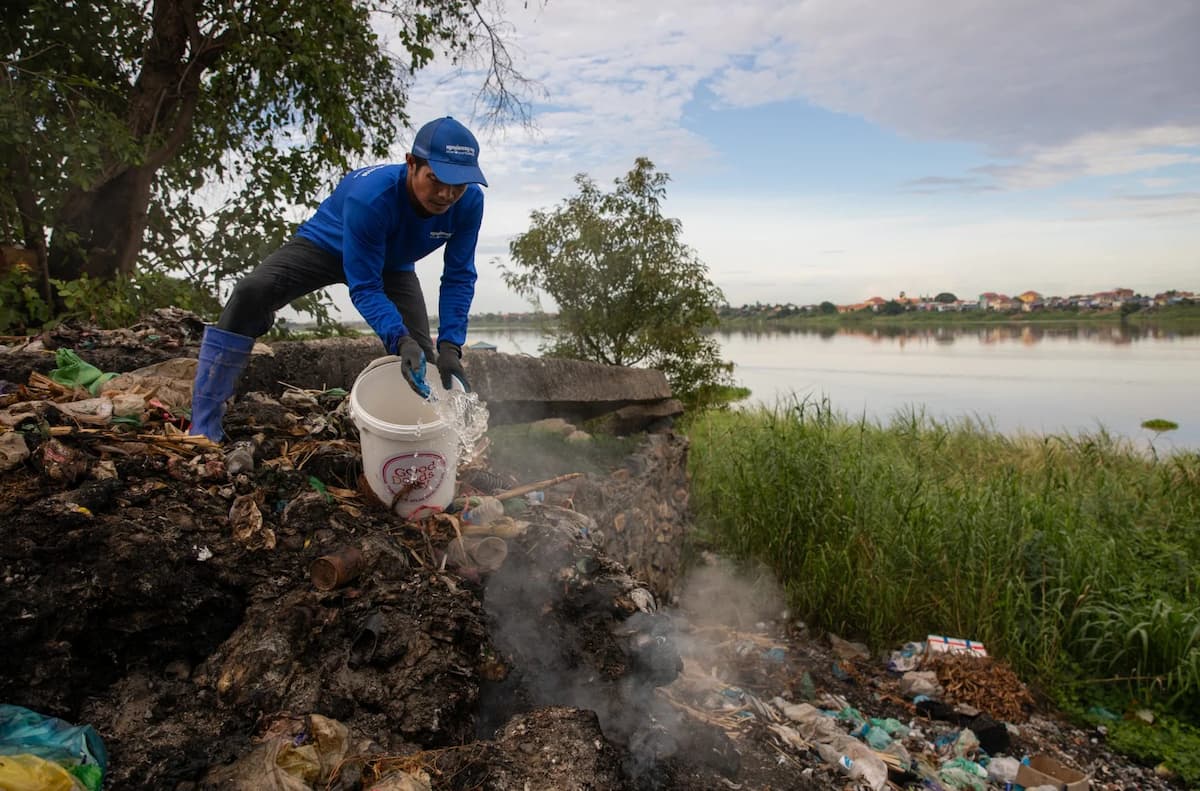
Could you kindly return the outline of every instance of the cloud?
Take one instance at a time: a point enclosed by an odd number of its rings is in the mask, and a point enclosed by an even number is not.
[[[1084,176],[1112,176],[1151,171],[1171,166],[1200,163],[1200,123],[1192,126],[1173,125],[1116,132],[1089,133],[1061,145],[1044,147],[1028,146],[1022,150],[1018,163],[1003,165],[993,165],[977,168],[976,172],[987,174],[1006,188],[1025,189],[1046,187]]]
[[[1200,192],[1190,192],[1120,195],[1104,199],[1081,200],[1073,204],[1078,212],[1074,219],[1092,221],[1172,220],[1177,219],[1200,218]]]
[[[748,107],[795,100],[859,118],[915,139],[977,143],[997,161],[987,169],[965,174],[936,174],[903,186],[913,192],[974,192],[1047,186],[1082,176],[1138,172],[1197,159],[1197,153],[1165,147],[1195,145],[1200,119],[1200,4],[1194,0],[1157,0],[1151,12],[1138,0],[1095,0],[1089,3],[1047,3],[1037,0],[901,0],[882,4],[872,0],[752,0],[739,4],[682,0],[658,0],[650,10],[639,0],[612,0],[602,5],[511,1],[504,7],[520,69],[546,88],[545,102],[535,108],[538,130],[513,129],[487,145],[488,162],[498,176],[519,176],[528,181],[550,171],[590,172],[605,180],[626,170],[634,156],[651,152],[660,168],[677,174],[718,156],[711,144],[687,128],[687,111],[692,102],[713,100],[723,107]],[[471,105],[480,77],[443,66],[418,75],[412,114],[421,117]]]
[[[535,108],[537,129],[509,128],[481,139],[489,179],[483,243],[491,253],[527,227],[530,208],[550,208],[575,190],[570,177],[585,171],[603,186],[629,169],[634,156],[648,154],[662,170],[676,175],[667,210],[684,221],[685,240],[699,251],[732,302],[863,298],[867,282],[880,290],[1007,289],[999,275],[1046,290],[1111,287],[1132,262],[1147,262],[1147,277],[1167,288],[1194,276],[1196,232],[1182,227],[1194,211],[1200,144],[1200,1],[1181,0],[1045,3],[1040,0],[751,0],[738,4],[700,0],[611,0],[603,4],[510,1],[506,7],[519,67],[547,89]],[[972,143],[989,164],[956,172],[930,164],[928,176],[901,184],[902,192],[959,194],[986,213],[988,197],[999,190],[1039,189],[1077,180],[1123,178],[1127,194],[1054,204],[1023,224],[955,225],[955,214],[902,216],[927,204],[910,196],[876,195],[859,204],[790,196],[780,206],[735,185],[713,205],[686,191],[689,173],[709,166],[721,153],[695,124],[699,111],[758,106],[793,101],[862,119],[910,139]],[[442,66],[418,74],[409,110],[416,122],[448,112],[464,118],[471,110],[479,76]],[[479,309],[510,301],[482,253]],[[825,250],[846,250],[819,260],[826,266],[809,269]],[[1132,220],[1084,226],[1089,219]],[[1103,194],[1120,188],[1105,182]]]
[[[961,192],[974,193],[995,191],[999,188],[977,176],[957,177],[928,176],[905,182],[902,186],[903,191],[920,194],[936,194],[950,192]]]
[[[816,0],[768,8],[763,27],[770,35],[744,65],[728,67],[714,82],[713,90],[733,107],[802,98],[829,109],[861,117],[914,137],[982,142],[1000,153],[1012,153],[1027,145],[1055,146],[1099,130],[1110,132],[1200,123],[1200,5],[1192,0],[1159,0],[1151,12],[1137,0],[1100,0],[1088,3],[1045,3],[1040,0],[957,0],[906,0],[883,4],[866,0]]]

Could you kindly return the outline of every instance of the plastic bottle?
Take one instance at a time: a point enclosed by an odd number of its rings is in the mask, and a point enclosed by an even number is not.
[[[495,497],[485,496],[478,499],[478,503],[473,502],[474,498],[470,499],[462,513],[462,518],[466,523],[476,525],[485,525],[504,515],[504,507],[502,502]]]

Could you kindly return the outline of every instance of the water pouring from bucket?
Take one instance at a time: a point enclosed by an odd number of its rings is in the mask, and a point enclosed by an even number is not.
[[[354,382],[349,399],[349,415],[359,431],[364,473],[372,492],[402,518],[414,518],[444,510],[454,498],[458,461],[468,459],[487,426],[487,410],[476,394],[465,393],[460,382],[453,380],[451,390],[445,390],[435,376],[429,398],[423,398],[413,391],[404,378],[399,357],[390,356],[377,359],[368,365]]]

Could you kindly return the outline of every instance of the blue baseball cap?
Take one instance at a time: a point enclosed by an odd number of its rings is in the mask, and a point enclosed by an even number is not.
[[[474,183],[489,186],[478,164],[479,147],[475,136],[464,126],[452,117],[446,116],[429,122],[419,129],[413,144],[412,154],[428,161],[436,177],[444,183],[454,185]]]

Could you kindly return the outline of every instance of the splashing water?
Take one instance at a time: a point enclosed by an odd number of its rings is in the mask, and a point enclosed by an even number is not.
[[[428,401],[441,418],[450,426],[457,436],[460,465],[470,463],[481,448],[476,447],[488,427],[489,412],[486,405],[476,393],[468,393],[455,389],[440,392],[436,389]]]

